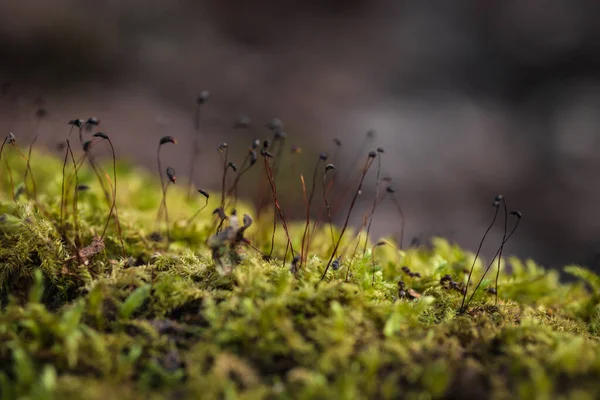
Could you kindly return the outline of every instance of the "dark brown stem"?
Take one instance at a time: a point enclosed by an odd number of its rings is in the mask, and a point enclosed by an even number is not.
[[[264,156],[265,167],[267,174],[268,180],[270,185],[274,203],[277,211],[282,222],[292,254],[295,254],[292,243],[287,224],[277,198],[277,193],[276,186],[275,182],[273,178],[273,173],[267,156]]]
[[[217,226],[216,231],[217,233],[220,232],[223,226],[225,221],[228,218],[225,216],[220,216],[219,218],[219,222]]]
[[[65,149],[65,155],[63,163],[62,172],[61,196],[60,218],[60,224],[61,230],[63,227],[63,218],[65,205],[64,197],[65,199],[65,172],[68,159],[69,151],[68,149]]]
[[[31,199],[31,195],[27,187],[26,176],[27,176],[28,166],[28,160],[23,153],[18,145],[14,141],[11,143],[13,147],[17,152],[21,158],[26,164],[25,173],[24,187],[26,192],[29,199]],[[35,180],[33,179],[33,175],[31,171],[32,181],[35,190]]]
[[[503,200],[504,216],[504,228],[502,241],[499,250],[498,261],[498,265],[496,277],[495,282],[495,304],[498,305],[498,283],[501,264],[501,260],[505,241],[507,236],[508,216],[507,206],[505,198]]]
[[[330,205],[327,199],[327,195],[333,183],[332,181],[331,183],[325,191],[325,187],[323,189],[323,199],[325,204],[327,215],[327,219],[330,230],[331,237],[332,241],[332,245],[333,245],[335,241],[334,234],[332,218]],[[323,185],[324,187],[325,185],[325,181],[324,179]]]
[[[68,159],[69,152],[68,149],[65,149],[65,155],[63,163],[62,172],[61,196],[60,222],[60,226],[61,230],[63,229],[63,220],[65,204],[64,198],[65,196],[65,174],[66,166]],[[71,137],[70,136],[74,127],[74,125],[71,125],[70,129],[69,129],[67,137]]]
[[[462,300],[460,310],[463,311],[465,306],[465,302],[467,293],[474,268],[484,242],[487,235],[492,228],[497,218],[498,212],[499,211],[498,207],[494,207],[496,208],[492,221],[486,230],[481,240],[471,267],[469,273],[468,278]]]
[[[305,249],[305,244],[306,238],[310,224],[310,211],[313,199],[316,186],[318,168],[324,158],[320,157],[315,165],[312,180],[312,184],[310,193],[306,207],[306,220],[304,232],[302,238],[301,258],[306,266],[306,260],[308,256],[310,245],[308,242]]]
[[[363,224],[358,232],[352,240],[356,239],[356,243],[351,258],[352,261],[347,271],[346,278],[346,282],[348,279],[348,274],[350,270],[354,263],[354,261],[358,247],[359,246],[363,230],[367,224],[367,220],[373,211],[371,209],[370,213],[364,215],[363,220]],[[377,201],[377,205],[385,198],[386,194],[385,192]],[[386,242],[380,242],[373,246],[373,249],[383,243],[392,246]],[[347,250],[344,250],[343,254],[345,254]],[[364,252],[363,255],[364,258]],[[398,264],[398,259],[397,262]]]
[[[333,199],[332,204],[333,204],[332,211],[332,215],[335,216],[342,207],[350,190],[352,186],[352,180],[350,180],[343,190],[340,195]],[[358,149],[354,157],[349,160],[358,160],[370,141],[372,141],[375,136],[371,134],[370,130],[365,136]],[[362,173],[359,169],[358,174]]]
[[[31,143],[30,143],[28,151],[27,162],[24,177],[24,182],[26,185],[28,174],[31,174],[31,179],[34,193],[33,194],[34,199],[37,203],[37,190],[35,180],[33,177],[33,174],[31,170],[31,166],[30,163],[31,159],[32,149],[34,145],[38,139],[39,135],[39,131],[35,136]]]
[[[8,135],[7,137],[5,137],[3,141],[1,146],[0,147],[0,160],[2,159],[2,155],[3,153],[4,147],[8,139]]]
[[[268,186],[266,183],[262,183],[259,192],[259,198],[257,211],[259,218],[266,207],[268,203]],[[271,142],[271,151],[274,151],[275,147],[279,153],[280,149],[276,146],[279,146],[279,136],[276,131]],[[273,165],[277,165],[277,160],[275,160]],[[276,214],[274,214],[274,219],[276,218]],[[275,180],[275,178],[272,179]]]
[[[360,228],[350,242],[342,254],[347,254],[347,249],[354,239],[356,239],[356,244],[353,251],[351,258],[350,256],[351,263],[347,271],[346,277],[346,281],[348,281],[348,275],[349,271],[353,265],[357,250],[360,243],[362,232],[366,226],[366,222],[369,217],[373,211],[371,208],[363,217],[363,222]],[[379,205],[385,198],[387,194],[386,190],[377,200],[377,205]]]
[[[241,178],[253,165],[252,163],[246,167],[246,165],[250,160],[252,152],[249,152],[242,164],[240,168],[240,172],[237,173],[233,183],[230,187],[227,192],[227,197],[234,197],[234,209],[237,205],[238,195],[238,185]]]
[[[373,212],[374,212],[372,207],[364,214],[363,218],[363,222],[360,227],[360,228],[354,236],[352,240],[353,240],[358,237],[362,236],[363,231],[367,225],[367,223],[368,219],[372,216]],[[385,198],[388,193],[386,192],[382,194],[376,199],[376,204],[379,205]],[[357,246],[356,248],[352,255],[352,258],[354,258],[356,254]],[[359,237],[358,242],[360,242],[360,238]]]
[[[116,156],[115,150],[111,138],[107,137],[108,142],[111,148],[112,157],[113,165],[113,176],[114,182],[112,198],[112,203],[106,223],[102,233],[101,238],[103,238],[106,232],[107,227],[114,210],[114,217],[117,230],[122,250],[123,257],[125,257],[125,250],[123,237],[119,219],[118,216],[118,211],[116,203],[117,197],[117,179]]]
[[[164,214],[166,227],[166,231],[167,247],[170,242],[170,235],[169,222],[168,209],[167,205],[166,200],[167,191],[169,186],[167,181],[167,183],[163,190],[163,194]]]
[[[467,309],[475,294],[483,281],[487,273],[491,268],[495,260],[499,255],[504,245],[506,244],[518,227],[520,220],[519,218],[515,224],[515,225],[509,234],[505,238],[496,252],[494,256],[484,272],[473,292],[469,298],[463,310],[463,311]]]
[[[257,194],[258,194],[257,211],[258,218],[260,218],[264,211],[266,207],[266,199],[268,199],[268,193],[267,195],[268,187],[268,182],[261,180],[260,187]]]
[[[118,208],[116,202],[114,205],[114,214],[113,214],[117,231],[117,234],[121,242],[122,256],[126,258],[126,254],[124,246],[124,241],[122,238],[123,236],[119,218],[118,217]],[[116,187],[115,185],[114,187],[109,176],[105,171],[104,173],[112,192]]]
[[[273,177],[274,181],[276,181],[283,156],[283,152],[285,143],[285,137],[276,135],[273,141],[274,146],[278,146],[276,151],[272,168],[273,172]]]
[[[328,262],[326,268],[321,277],[321,281],[324,279],[333,260],[334,259],[343,236],[347,228],[351,214],[357,199],[361,191],[365,176],[369,169],[373,161],[373,158],[370,153],[369,155],[362,172],[358,187],[354,195],[349,208],[343,227],[335,246]]]
[[[327,198],[330,191],[333,186],[334,182],[331,180],[327,182],[324,175],[323,182],[323,189],[322,187],[323,199],[324,201],[320,208],[318,212],[318,218],[316,218],[311,231],[310,237],[312,241],[312,239],[316,230],[319,225],[321,219],[324,218],[323,215],[325,213],[328,219],[330,225],[330,229],[332,236],[332,245],[334,244],[333,233],[332,216],[330,204]]]
[[[228,147],[225,147],[223,151],[224,151],[223,160],[223,171],[222,180],[221,201],[220,206],[223,210],[224,209],[225,203],[225,190],[227,174],[229,168],[228,163]]]
[[[290,242],[286,243],[286,248],[284,253],[283,262],[283,266],[285,266],[286,261],[288,252],[289,250],[289,243]]]
[[[305,181],[303,176],[301,173],[300,177],[303,199],[306,209],[308,209],[309,208]],[[304,253],[304,236],[303,238],[299,266],[300,267],[302,266],[305,260]],[[274,239],[274,235],[273,233],[273,237]],[[273,244],[273,239],[272,242]]]
[[[13,179],[12,170],[9,164],[7,159],[5,157],[5,163],[7,170],[9,174],[9,178],[11,193],[12,200],[16,203],[16,199],[14,183]]]
[[[269,260],[271,258],[274,251],[274,243],[277,226],[277,207],[278,206],[274,205],[273,214],[273,225],[272,232],[271,245],[270,250],[268,256]]]
[[[87,159],[94,169],[93,157],[89,151],[84,151],[84,154],[77,160],[76,167],[77,173],[81,168]],[[110,206],[110,197],[108,192],[104,185],[101,176],[95,171],[100,183],[106,199],[108,205]],[[66,188],[70,187],[74,174],[67,177],[66,182]],[[93,148],[93,144],[96,139],[93,139],[92,144],[88,147]]]
[[[69,140],[66,141],[68,151],[71,157],[72,164],[75,172],[75,183],[73,203],[74,224],[75,232],[75,245],[78,247],[80,244],[79,236],[78,213],[78,190],[79,182],[77,169],[77,165]]]
[[[369,221],[366,232],[366,237],[365,242],[363,248],[363,256],[366,252],[366,250],[369,240],[370,231],[372,224],[374,215],[376,210],[380,187],[380,179],[381,163],[382,153],[378,153],[378,167],[376,177],[376,193],[373,202],[372,210],[370,216]]]

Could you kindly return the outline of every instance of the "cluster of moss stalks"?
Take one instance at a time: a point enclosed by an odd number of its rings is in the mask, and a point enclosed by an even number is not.
[[[486,279],[466,312],[457,314],[463,295],[443,284],[446,273],[456,282],[464,282],[474,256],[440,238],[429,246],[400,250],[384,245],[346,259],[321,282],[321,276],[331,249],[329,228],[317,233],[310,259],[295,277],[281,261],[286,241],[283,235],[275,237],[280,259],[265,260],[252,249],[242,246],[241,261],[225,274],[212,259],[206,240],[214,233],[215,221],[209,210],[219,206],[215,203],[189,225],[184,222],[205,202],[203,198],[188,200],[184,190],[171,189],[168,200],[172,223],[170,244],[151,240],[161,195],[160,185],[143,172],[124,165],[119,166],[119,213],[127,255],[124,259],[112,222],[104,239],[106,248],[86,263],[79,263],[65,237],[73,234],[73,213],[65,218],[65,231],[58,232],[62,160],[34,153],[33,170],[37,184],[37,205],[22,195],[13,202],[7,170],[0,175],[0,395],[2,399],[247,399],[292,398],[310,399],[401,398],[570,398],[589,399],[600,398],[600,278],[584,268],[569,266],[564,271],[581,278],[572,283],[560,283],[558,271],[546,271],[531,261],[503,260],[498,306],[487,289],[494,283]],[[91,188],[79,193],[78,220],[82,246],[102,230],[109,209],[92,173],[82,167],[78,182]],[[270,246],[271,216],[260,219],[256,219],[246,235],[258,248]],[[13,189],[25,168],[18,156],[4,155],[12,167]],[[291,235],[299,249],[304,226],[291,226]],[[402,265],[419,274],[406,275]],[[478,260],[475,275],[484,268]],[[399,281],[405,282],[400,294]]]

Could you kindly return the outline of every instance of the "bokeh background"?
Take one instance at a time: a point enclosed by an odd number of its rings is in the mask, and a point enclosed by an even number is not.
[[[196,94],[205,89],[212,94],[202,113],[202,154],[195,183],[205,188],[219,188],[217,144],[226,140],[239,164],[251,139],[271,136],[263,125],[275,116],[283,120],[288,142],[304,149],[297,169],[309,176],[319,151],[333,151],[332,138],[342,139],[339,168],[348,172],[360,162],[357,151],[383,146],[383,172],[394,180],[407,220],[406,242],[415,236],[425,243],[431,235],[443,235],[474,250],[492,216],[491,199],[503,192],[511,208],[519,208],[526,217],[507,251],[554,268],[575,261],[600,270],[600,23],[600,2],[583,0],[427,1],[421,0],[257,0],[249,2],[230,0],[31,0],[0,2],[0,133],[15,132],[19,141],[28,143],[39,129],[41,144],[53,150],[66,133],[68,119],[97,116],[116,144],[120,156],[153,169],[156,141],[166,133],[177,137],[181,145],[164,152],[168,162],[183,174],[189,167]],[[383,204],[372,227],[376,235],[397,234],[399,222],[392,203]],[[286,213],[302,218],[301,191],[291,186],[285,193]],[[369,175],[354,221],[355,225],[371,202],[375,191],[374,172]],[[242,114],[252,117],[252,126],[246,130],[232,130],[233,119]],[[254,200],[258,173],[247,181],[241,194]],[[501,236],[500,223],[486,252],[493,253]],[[377,132],[373,141],[364,146],[365,134],[371,128]],[[35,113],[42,106],[49,114],[37,124]]]

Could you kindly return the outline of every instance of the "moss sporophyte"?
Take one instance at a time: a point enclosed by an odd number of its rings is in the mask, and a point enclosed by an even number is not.
[[[238,153],[233,148],[217,169],[219,177],[228,169],[219,197],[201,189],[189,198],[185,178],[162,166],[160,148],[166,144],[165,160],[173,166],[173,137],[157,138],[159,179],[112,156],[109,163],[86,163],[93,145],[78,147],[67,141],[60,159],[35,149],[28,154],[18,152],[7,135],[0,154],[0,398],[4,399],[159,399],[177,397],[183,399],[291,399],[582,398],[600,398],[600,277],[581,266],[568,266],[563,270],[578,279],[561,283],[557,270],[546,270],[532,261],[506,257],[523,214],[509,211],[502,195],[493,200],[493,225],[504,216],[500,237],[489,228],[482,239],[498,243],[497,257],[487,261],[439,237],[429,244],[406,247],[390,237],[371,242],[366,234],[375,206],[401,189],[377,190],[377,180],[362,182],[381,153],[365,154],[359,175],[346,184],[339,172],[355,174],[320,159],[314,175],[314,157],[306,154],[308,211],[320,197],[326,226],[318,227],[302,207],[299,222],[287,217],[275,169],[279,146],[252,144],[239,168],[228,165]],[[237,199],[239,177],[256,162],[260,151],[263,167],[245,175],[269,200],[261,213]],[[360,228],[352,229],[348,223],[354,200],[363,191],[369,197]],[[286,176],[286,157],[295,157],[299,169],[303,154],[286,154],[277,161],[280,175]],[[334,225],[334,206],[347,209],[341,230]],[[338,199],[347,185],[353,197],[350,205]],[[108,133],[91,134],[93,140],[111,145]],[[298,170],[293,188],[302,196]],[[273,120],[268,129],[281,130],[282,123]],[[497,268],[491,279],[484,274],[493,267]],[[75,119],[71,127],[87,126]],[[280,228],[273,234],[273,217]]]

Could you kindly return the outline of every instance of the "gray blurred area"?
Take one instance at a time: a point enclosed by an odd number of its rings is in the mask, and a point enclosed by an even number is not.
[[[171,133],[181,144],[164,155],[182,176],[189,168],[195,98],[201,89],[212,94],[202,113],[203,151],[196,182],[201,187],[219,188],[217,144],[226,140],[241,159],[252,138],[270,136],[264,125],[274,116],[283,119],[289,142],[303,146],[301,171],[309,177],[319,151],[333,151],[333,137],[343,140],[338,166],[351,176],[370,148],[384,146],[383,169],[394,180],[407,219],[406,244],[415,236],[426,242],[431,235],[443,235],[474,251],[494,212],[490,204],[497,193],[504,194],[510,207],[523,211],[522,226],[505,252],[536,259],[548,267],[578,262],[600,270],[600,2],[580,0],[431,1],[373,0],[201,0],[98,0],[0,1],[0,82],[2,86],[0,133],[15,132],[19,140],[30,141],[36,129],[34,113],[41,106],[49,112],[39,127],[42,143],[53,150],[66,133],[68,119],[98,116],[102,130],[112,135],[120,155],[153,169],[157,138]],[[392,203],[386,203],[377,213],[372,230],[378,235],[399,233],[399,221]],[[356,225],[374,197],[375,174],[372,170],[353,221]],[[286,212],[302,219],[301,190],[286,190]],[[248,131],[232,130],[232,121],[240,114],[248,114],[254,123]],[[258,174],[254,174],[241,193],[253,198]],[[492,255],[501,237],[500,224],[485,252]],[[376,138],[366,147],[360,148],[368,129],[376,129]]]

